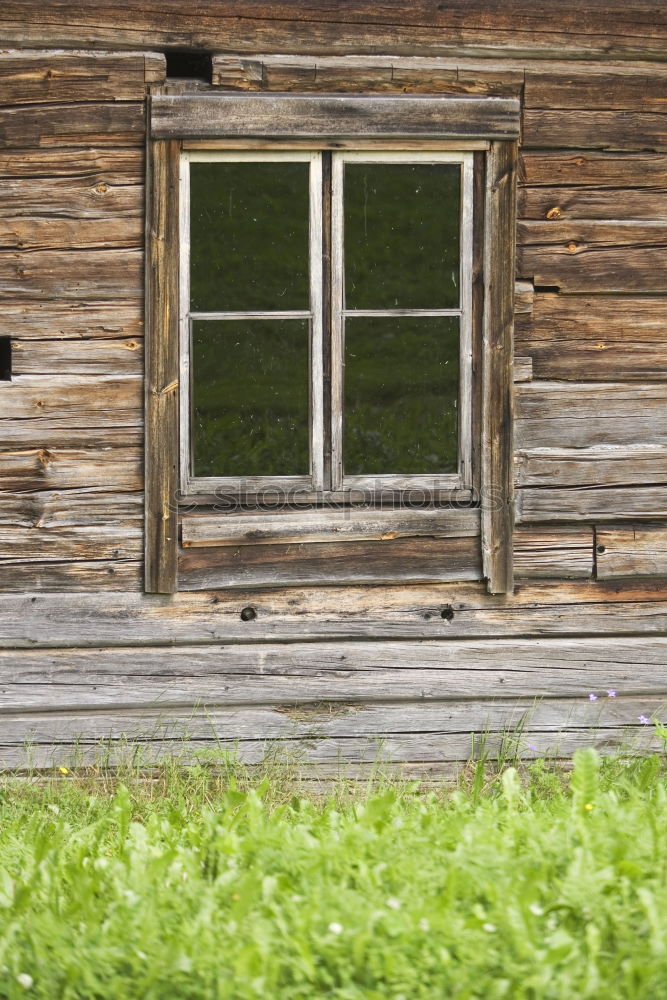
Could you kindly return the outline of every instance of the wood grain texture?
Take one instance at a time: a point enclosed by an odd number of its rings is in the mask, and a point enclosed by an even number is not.
[[[0,577],[0,592],[13,594],[20,593],[55,593],[91,591],[97,593],[124,591],[128,593],[141,590],[143,566],[142,561],[113,559],[109,560],[58,560],[8,563],[3,565]]]
[[[469,52],[488,55],[521,55],[613,59],[664,59],[667,24],[664,9],[653,0],[635,0],[630,6],[588,4],[585,9],[571,1],[538,9],[526,0],[512,0],[489,8],[488,0],[453,0],[437,6],[428,0],[416,0],[407,7],[399,0],[386,0],[380,7],[365,0],[350,0],[343,6],[327,6],[307,0],[262,2],[199,0],[185,8],[176,0],[138,4],[131,0],[106,8],[87,0],[44,5],[31,0],[6,0],[0,19],[0,33],[5,41],[20,45],[138,49],[194,48],[212,51],[295,53],[359,52],[400,54]]]
[[[56,218],[22,217],[17,219],[0,218],[0,252],[11,251],[31,252],[46,250],[70,251],[83,249],[100,250],[114,249],[141,250],[143,243],[143,218],[124,219],[104,218],[79,220]],[[13,259],[20,262],[23,257],[16,255]]]
[[[79,226],[84,219],[94,220],[99,226],[99,220],[143,219],[143,200],[142,165],[139,161],[136,174],[125,176],[114,182],[103,171],[92,175],[15,178],[0,175],[0,220],[31,219],[76,219]],[[136,230],[130,222],[126,222],[127,230],[134,238]],[[44,165],[47,170],[51,167],[50,163]]]
[[[629,486],[667,484],[667,448],[663,446],[637,446],[630,447],[602,446],[598,448],[545,448],[520,451],[515,455],[515,482],[518,487],[535,486],[555,487],[584,486]]]
[[[561,150],[530,151],[523,149],[520,158],[520,175],[522,183],[531,186],[585,186],[633,189],[640,188],[664,189],[667,172],[667,155],[652,153],[593,152],[579,149],[575,151]]]
[[[534,382],[515,385],[517,414],[515,443],[518,450],[531,450],[537,448],[590,448],[602,445],[667,445],[667,386],[661,383],[635,384],[596,383]]]
[[[596,552],[597,574],[600,579],[607,579],[631,576],[667,576],[667,525],[663,524],[653,525],[610,525],[596,530]]]
[[[123,147],[143,147],[145,131],[145,113],[144,104],[140,102],[91,102],[86,103],[6,106],[0,108],[0,150],[17,149],[84,147],[98,146]]]
[[[160,53],[124,52],[103,53],[80,51],[75,53],[41,49],[37,51],[7,51],[0,53],[0,86],[3,104],[19,104],[98,101],[103,100],[141,100],[146,94],[148,84],[165,73],[165,59]]]
[[[620,218],[630,220],[667,221],[667,189],[644,186],[616,188],[578,185],[574,187],[553,186],[523,187],[519,190],[518,216],[521,220],[540,221],[564,221],[577,220],[608,221]],[[667,185],[667,173],[664,180]]]
[[[664,151],[667,147],[667,114],[632,111],[567,110],[551,109],[526,109],[523,116],[523,145],[528,149],[552,149],[561,147],[567,149],[595,149],[617,151]]]
[[[220,515],[183,515],[181,519],[181,534],[184,547],[227,545],[252,545],[277,543],[332,542],[358,541],[362,539],[388,541],[400,537],[457,537],[479,534],[480,510],[344,510],[314,510],[297,513],[265,514],[267,513]]]
[[[576,521],[582,518],[589,521],[603,521],[624,519],[637,519],[652,520],[667,516],[667,486],[645,486],[617,487],[596,485],[595,487],[586,487],[565,489],[525,488],[517,492],[517,517],[519,521],[532,522],[559,521]]]
[[[531,527],[520,527],[514,530],[514,570],[517,578],[585,579],[593,577],[594,558],[593,553],[594,538],[592,526],[578,528],[558,528],[538,529]]]
[[[136,448],[98,448],[60,449],[36,448],[4,451],[0,452],[0,466],[3,470],[2,481],[4,490],[18,492],[102,487],[108,490],[114,489],[123,492],[143,489],[143,450]]]
[[[178,520],[176,499],[178,486],[179,426],[178,280],[179,270],[178,196],[180,147],[177,141],[150,143],[150,160],[149,212],[147,224],[146,303],[146,369],[145,402],[146,428],[145,587],[148,592],[172,593],[176,586]]]
[[[144,180],[144,148],[116,148],[111,147],[66,149],[68,148],[0,149],[0,174],[3,179],[3,184],[21,180],[32,182],[32,186],[18,189],[32,192],[37,200],[40,184],[54,184],[50,189],[57,204],[56,192],[60,190],[67,192],[62,199],[66,205],[76,201],[81,197],[88,199],[88,203],[96,206],[107,199],[101,196],[110,194],[112,198],[120,193],[112,190],[105,192],[95,191],[96,185],[105,184],[111,189],[125,185],[136,185]],[[43,211],[51,208],[51,198],[48,205],[41,204]]]
[[[428,582],[452,580],[476,580],[481,578],[479,539],[474,537],[431,539],[416,538],[375,541],[249,545],[186,549],[181,551],[179,561],[179,590],[194,590],[228,587],[250,587],[317,584],[324,585],[366,583],[380,584],[393,583],[398,579],[407,582]]]
[[[667,105],[667,76],[664,71],[664,66],[644,67],[640,65],[586,67],[582,68],[575,64],[562,68],[560,73],[553,68],[533,64],[525,71],[524,96],[525,107],[529,109],[577,109],[589,112],[593,110],[620,110],[642,112],[664,112]]]
[[[143,376],[143,344],[141,338],[117,339],[103,339],[80,340],[70,339],[60,341],[52,340],[23,340],[12,341],[12,373],[16,376],[38,374],[85,374],[118,375],[129,374]]]
[[[139,300],[98,301],[61,301],[57,300],[27,301],[13,299],[3,302],[0,318],[0,325],[3,335],[9,335],[16,340],[113,339],[134,339],[143,337],[144,321],[142,304]]]
[[[136,243],[134,247],[115,249],[95,248],[34,251],[9,250],[0,254],[0,282],[6,295],[19,300],[52,300],[56,298],[75,302],[119,299],[125,302],[129,299],[141,300],[143,296],[143,253]]]
[[[50,586],[56,593],[41,593],[38,584],[25,580],[23,592],[0,596],[0,647],[13,648],[130,647],[196,645],[358,639],[467,639],[478,638],[571,636],[667,635],[667,578],[607,580],[518,582],[513,595],[488,595],[482,582],[439,584],[250,589],[185,592],[168,596],[121,592],[126,579],[104,576],[101,568],[94,579],[92,564],[77,563],[66,577],[61,563],[61,587]],[[414,669],[422,661],[404,666]]]
[[[517,144],[493,143],[487,157],[483,268],[484,272],[484,301],[482,383],[482,553],[484,573],[491,593],[507,593],[513,588],[512,550],[513,504],[512,450],[513,446],[513,399],[512,384],[514,289],[514,268]]]
[[[667,227],[666,223],[626,222],[553,221],[549,222],[520,222],[517,227],[517,272],[521,278],[530,278],[536,286],[556,286],[567,293],[590,292],[593,287],[599,293],[667,292],[667,280],[664,263],[667,246]]]
[[[518,136],[520,108],[519,101],[513,98],[494,98],[411,96],[364,96],[267,94],[238,96],[221,92],[199,96],[158,95],[152,98],[150,130],[153,139],[252,136],[286,138],[316,138],[320,136],[375,137],[511,138]]]

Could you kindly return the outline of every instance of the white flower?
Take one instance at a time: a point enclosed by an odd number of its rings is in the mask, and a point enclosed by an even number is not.
[[[430,931],[430,924],[427,918],[422,918],[419,922],[419,929],[425,932]]]
[[[51,803],[47,805],[47,809],[56,815],[58,815],[60,811],[59,806],[53,803]]]
[[[534,902],[529,905],[529,909],[534,915],[539,916],[543,915],[544,911],[542,907],[538,903]]]
[[[482,929],[488,933],[495,933],[497,929],[495,925],[489,922],[482,923]]]
[[[392,897],[387,900],[386,905],[390,908],[396,910],[400,909],[401,904],[399,900]]]
[[[337,922],[332,922],[328,925],[328,929],[330,933],[338,935],[342,933],[343,929],[342,925]]]
[[[16,978],[18,983],[27,990],[33,987],[34,982],[33,977],[26,973],[19,973]]]

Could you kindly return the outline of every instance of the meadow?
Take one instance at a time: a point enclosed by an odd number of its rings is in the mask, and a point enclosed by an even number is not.
[[[0,997],[78,1000],[320,1000],[432,1000],[436,998],[538,1000],[667,997],[667,770],[664,756],[601,761],[595,750],[578,751],[571,774],[545,761],[490,768],[485,762],[468,766],[455,787],[427,788],[380,777],[362,787],[341,781],[323,786],[303,785],[276,770],[262,778],[235,767],[165,765],[147,781],[137,770],[114,775],[93,770],[0,781]]]

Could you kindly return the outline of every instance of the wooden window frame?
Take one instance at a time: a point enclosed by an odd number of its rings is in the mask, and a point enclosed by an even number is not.
[[[479,252],[474,262],[470,308],[481,314],[481,354],[472,381],[481,399],[478,407],[469,407],[478,431],[472,430],[472,451],[479,439],[479,457],[469,467],[479,472],[469,478],[480,498],[483,571],[491,593],[509,592],[513,585],[512,560],[513,499],[512,494],[512,358],[517,144],[520,106],[517,98],[388,97],[380,96],[344,97],[334,96],[209,94],[205,96],[157,95],[152,100],[148,160],[147,264],[146,271],[146,481],[145,588],[148,592],[171,593],[177,591],[181,448],[182,369],[179,345],[183,339],[182,268],[180,224],[183,201],[179,194],[181,150],[327,149],[363,151],[436,150],[473,151],[484,169],[483,208],[474,222],[474,239]],[[448,492],[451,500],[470,500],[470,490]],[[213,504],[217,498],[201,494],[195,502]],[[482,186],[475,180],[477,200]],[[402,484],[394,483],[398,495]]]

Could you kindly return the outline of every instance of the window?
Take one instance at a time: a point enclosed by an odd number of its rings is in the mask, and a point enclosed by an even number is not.
[[[345,504],[359,496],[377,508],[391,497],[402,536],[419,537],[420,579],[479,579],[482,572],[492,593],[512,588],[512,352],[516,160],[520,105],[515,97],[489,97],[180,93],[171,91],[151,97],[146,315],[146,590],[167,593],[177,589],[181,561],[185,586],[224,586],[224,574],[192,567],[229,565],[229,559],[188,559],[179,545],[224,546],[258,536],[287,544],[295,537],[325,543],[341,536],[336,511],[314,518],[320,504]],[[232,519],[215,505],[221,494],[251,508],[267,489],[287,500],[293,512],[278,523]],[[372,540],[397,537],[383,515],[356,519],[350,537]],[[381,580],[402,580],[401,545],[383,549]],[[402,516],[412,490],[439,510]],[[439,539],[459,539],[460,563],[448,557]],[[354,570],[347,579],[377,579]],[[280,560],[270,582],[280,583]],[[308,578],[291,568],[291,581]]]
[[[420,498],[455,493],[460,501],[472,487],[472,242],[473,152],[300,152],[183,152],[180,185],[182,203],[181,260],[181,488],[184,496],[222,492],[242,498],[276,492],[284,501],[362,496],[365,500],[414,491]]]

